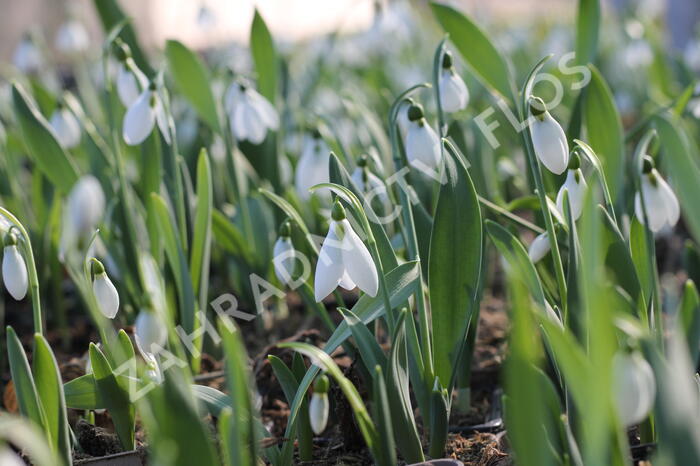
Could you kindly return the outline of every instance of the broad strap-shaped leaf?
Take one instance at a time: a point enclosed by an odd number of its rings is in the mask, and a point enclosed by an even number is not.
[[[594,61],[597,53],[601,15],[600,0],[579,0],[578,5],[576,38],[575,45],[576,61],[578,64],[585,65]]]
[[[35,102],[19,83],[12,83],[12,98],[16,115],[24,142],[32,159],[38,168],[62,193],[68,193],[78,178],[78,171],[74,162],[68,154],[61,147],[47,121],[37,108]]]
[[[444,163],[445,181],[440,188],[431,234],[428,283],[432,315],[432,320],[435,372],[444,386],[448,385],[452,377],[453,365],[458,356],[473,312],[479,312],[476,304],[482,257],[482,223],[479,202],[470,177],[465,167],[459,159],[445,151]]]
[[[202,119],[215,131],[220,131],[217,107],[210,85],[210,78],[209,73],[201,59],[183,44],[176,40],[167,40],[165,53],[170,71],[180,92],[194,108]]]
[[[489,38],[487,34],[470,18],[456,9],[445,4],[433,1],[430,5],[434,15],[443,28],[450,36],[451,40],[457,48],[472,72],[490,91],[498,95],[507,101],[513,103],[516,95],[514,82],[507,62]]]
[[[69,408],[83,410],[88,410],[105,409],[105,403],[100,396],[100,392],[97,387],[93,374],[89,373],[74,379],[64,384],[64,389],[66,404]]]
[[[277,88],[278,65],[277,56],[273,40],[270,32],[264,20],[256,8],[251,28],[250,41],[251,53],[254,61],[258,79],[258,91],[274,105]]]

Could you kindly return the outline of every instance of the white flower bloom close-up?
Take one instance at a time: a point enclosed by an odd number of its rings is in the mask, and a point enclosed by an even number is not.
[[[560,125],[549,113],[545,108],[543,101],[537,97],[533,97],[530,106],[530,110],[533,120],[530,129],[533,147],[537,157],[546,168],[553,173],[558,174],[562,173],[567,169],[569,156],[569,148],[565,133]]]
[[[450,52],[444,52],[442,67],[440,74],[439,84],[440,98],[440,104],[444,112],[453,113],[465,109],[468,104],[469,98],[469,93],[465,83],[456,71],[452,61],[452,56]]]
[[[630,353],[622,349],[613,356],[613,385],[614,398],[618,416],[625,427],[630,427],[640,423],[645,419],[653,407],[656,391],[656,385],[653,371],[649,363],[637,352]]]
[[[314,133],[305,137],[302,148],[302,152],[295,170],[295,187],[299,197],[303,200],[308,200],[312,194],[309,190],[312,186],[329,181],[330,148],[323,139],[318,131],[314,131]]]
[[[639,191],[635,195],[635,214],[640,223],[644,224],[644,211],[643,207],[646,207],[646,211],[649,223],[648,226],[651,231],[655,233],[659,231],[665,226],[673,227],[678,221],[680,217],[680,206],[676,195],[654,166],[653,160],[646,155],[643,162],[643,172],[641,176],[641,197]],[[644,205],[642,205],[642,197],[643,195]]]
[[[580,167],[580,159],[577,153],[573,155],[567,171],[567,176],[565,181],[560,188],[557,195],[556,202],[557,209],[565,219],[564,199],[563,197],[564,189],[568,191],[569,202],[572,210],[572,216],[574,220],[579,219],[582,214],[586,191],[588,187]]]
[[[64,53],[71,54],[83,52],[89,48],[90,40],[88,33],[84,25],[80,22],[76,20],[70,20],[62,25],[57,32],[55,41],[56,49]]]
[[[170,145],[170,138],[166,114],[162,103],[154,84],[151,84],[148,89],[144,90],[128,109],[124,116],[123,125],[123,137],[125,142],[129,145],[136,145],[140,144],[151,134],[156,122],[166,142]]]
[[[68,109],[60,104],[53,113],[49,121],[49,123],[58,142],[65,149],[71,149],[75,147],[80,143],[81,137],[81,129],[80,124],[76,116]]]
[[[378,289],[378,274],[373,258],[365,245],[354,230],[346,217],[344,209],[337,201],[332,210],[332,220],[326,237],[320,251],[315,273],[315,299],[319,303],[339,285],[346,290],[351,290],[357,287],[372,297],[376,296]]]
[[[13,64],[21,73],[35,73],[41,68],[42,62],[42,57],[38,48],[31,38],[31,37],[27,35],[21,39],[14,52],[13,57]]]
[[[119,308],[119,295],[116,288],[108,276],[101,262],[93,258],[92,263],[93,282],[92,285],[96,302],[100,310],[105,317],[112,319],[116,316]]]
[[[326,428],[329,414],[329,399],[328,397],[329,381],[326,375],[320,375],[317,379],[314,385],[314,388],[309,405],[309,419],[312,430],[316,435],[320,435]]]
[[[424,116],[422,106],[414,104],[409,108],[408,117],[410,121],[405,141],[405,148],[408,161],[412,166],[419,170],[434,170],[438,168],[441,161],[441,141],[437,134],[428,123]]]
[[[546,232],[539,235],[533,240],[528,249],[528,254],[531,261],[535,264],[544,258],[549,252],[551,248],[547,233]]]
[[[260,144],[265,140],[267,133],[278,129],[279,125],[279,117],[276,110],[268,100],[249,86],[238,82],[233,82],[227,91],[224,100],[224,104],[230,120],[230,128],[234,137],[238,140],[242,141],[246,140],[254,144]]]
[[[28,288],[28,277],[26,264],[17,246],[17,237],[12,233],[8,233],[5,238],[5,244],[3,252],[2,271],[3,281],[7,290],[14,299],[18,301],[22,300],[26,295]]]
[[[163,348],[167,340],[167,330],[165,325],[154,311],[146,310],[142,310],[137,317],[134,326],[134,333],[135,341],[140,352],[145,358],[150,356],[150,359],[154,359],[153,356],[161,348]]]

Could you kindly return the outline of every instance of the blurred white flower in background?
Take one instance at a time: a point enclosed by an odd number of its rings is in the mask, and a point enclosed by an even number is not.
[[[572,212],[572,217],[575,221],[581,216],[587,188],[587,184],[580,168],[580,158],[578,154],[574,153],[570,160],[567,172],[567,176],[557,195],[556,202],[557,209],[566,219],[563,198],[564,189],[568,191],[568,197]]]
[[[56,34],[55,43],[56,49],[65,54],[77,54],[86,51],[90,45],[90,39],[87,31],[82,23],[74,19],[72,19],[61,25]]]
[[[295,173],[295,186],[297,193],[302,200],[308,200],[311,196],[309,189],[316,184],[325,183],[329,181],[329,170],[330,148],[321,136],[317,129],[310,135],[306,135],[303,143],[302,152],[297,165]]]
[[[16,48],[13,55],[13,64],[19,71],[26,74],[30,74],[38,72],[42,64],[42,57],[39,49],[29,34],[23,36]]]
[[[0,464],[4,466],[25,466],[25,463],[18,455],[8,448],[4,446],[0,446]]]
[[[49,123],[58,142],[65,149],[71,149],[75,147],[80,143],[81,137],[81,129],[80,124],[76,116],[67,108],[61,103],[59,103],[50,118]]]
[[[104,215],[105,203],[105,196],[99,181],[92,175],[84,175],[75,184],[69,194],[63,210],[62,230],[61,235],[59,257],[64,261],[66,253],[76,247],[79,241],[87,239],[92,235]]]
[[[625,427],[629,427],[638,424],[644,420],[653,407],[656,391],[656,385],[653,371],[649,363],[637,352],[629,352],[621,349],[613,358],[613,391],[618,416]]]
[[[168,144],[170,144],[170,137],[167,118],[161,99],[157,91],[155,83],[151,83],[129,107],[124,116],[123,123],[123,138],[126,143],[131,146],[140,144],[148,137],[157,123],[161,133]]]
[[[641,192],[635,193],[635,214],[640,223],[645,224],[643,207],[645,207],[649,223],[648,226],[651,231],[655,233],[659,231],[665,226],[673,227],[678,221],[680,217],[680,207],[676,195],[667,183],[656,169],[652,158],[648,156],[644,156],[643,163],[641,181]],[[642,195],[644,202],[644,206],[642,206]]]
[[[143,91],[148,88],[148,79],[138,67],[131,56],[129,48],[126,44],[120,44],[117,53],[117,57],[119,61],[116,80],[116,87],[119,98],[123,105],[128,108],[136,101]]]
[[[535,264],[544,258],[549,252],[551,248],[547,233],[546,232],[537,236],[532,242],[529,247],[528,252],[529,257],[531,261]]]
[[[700,40],[690,40],[686,45],[683,51],[683,57],[685,62],[689,68],[696,72],[700,72]]]
[[[277,130],[279,126],[279,118],[276,110],[268,100],[247,84],[240,82],[233,82],[229,87],[224,98],[224,103],[230,122],[230,128],[233,135],[237,140],[242,141],[246,140],[254,144],[259,144],[264,141],[268,132]]]

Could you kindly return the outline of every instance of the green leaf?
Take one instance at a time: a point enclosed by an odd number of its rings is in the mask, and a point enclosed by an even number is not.
[[[585,65],[594,61],[597,53],[598,40],[601,17],[601,10],[599,0],[579,0],[578,5],[576,39],[575,43],[576,61],[578,64]]]
[[[118,436],[122,445],[125,450],[134,450],[135,410],[130,400],[128,391],[121,386],[116,377],[109,362],[100,349],[95,345],[91,343],[89,350],[89,356],[93,370],[93,374],[97,388],[100,393],[100,398],[104,401],[105,407],[110,413]]]
[[[27,455],[30,460],[32,465],[41,466],[57,466],[62,464],[62,459],[52,451],[40,428],[29,419],[7,413],[3,413],[0,417],[0,439],[11,443],[22,451],[22,453]]]
[[[34,337],[33,374],[36,382],[36,390],[45,414],[46,426],[51,438],[51,444],[62,458],[66,464],[70,464],[72,455],[69,434],[69,427],[67,417],[65,400],[60,372],[54,355],[47,341],[42,335],[37,333]]]
[[[470,68],[471,72],[492,92],[512,103],[515,98],[515,88],[512,76],[506,61],[484,31],[482,31],[476,23],[455,8],[438,2],[431,2],[430,5],[434,15],[445,31],[449,34],[452,41]]]
[[[697,367],[700,357],[700,299],[697,288],[692,280],[687,280],[684,287],[681,301],[679,305],[678,316],[681,327],[686,339],[691,361],[693,367]]]
[[[377,452],[381,457],[376,459],[378,464],[396,464],[396,455],[394,441],[394,435],[392,423],[393,420],[390,408],[389,398],[387,392],[381,365],[376,365],[373,376],[373,403],[372,410],[373,416],[377,421],[377,431],[379,439]],[[413,461],[409,458],[408,461]]]
[[[227,218],[226,215],[215,209],[212,212],[212,232],[217,244],[219,244],[225,251],[234,255],[238,258],[249,264],[254,264],[252,253],[244,237],[243,233],[239,230],[238,226]]]
[[[203,403],[206,407],[208,412],[215,417],[219,417],[223,411],[231,406],[231,398],[226,394],[214,388],[208,386],[193,384],[191,386],[192,392],[195,398]]]
[[[251,53],[254,61],[258,79],[258,91],[274,105],[277,89],[277,83],[278,65],[276,52],[273,40],[269,30],[265,22],[256,8],[251,29],[250,42]]]
[[[445,183],[441,185],[434,217],[430,248],[428,284],[432,315],[432,319],[435,372],[445,387],[450,382],[455,364],[473,312],[479,312],[476,303],[480,276],[482,255],[482,223],[479,202],[468,172],[460,160],[446,151],[444,159],[445,163]]]
[[[133,59],[141,70],[148,75],[151,75],[153,71],[148,63],[147,59],[140,46],[134,29],[116,0],[93,0],[96,9],[101,21],[105,33],[112,30],[116,27],[121,26],[117,35],[120,38],[130,47]]]
[[[378,366],[385,369],[387,361],[386,357],[374,336],[367,327],[356,315],[347,309],[343,308],[338,308],[348,326],[349,327],[360,353],[362,360],[369,371],[373,368]]]
[[[212,130],[221,132],[216,103],[209,84],[211,80],[208,71],[200,58],[183,44],[176,40],[167,40],[165,53],[172,76],[179,91],[195,109],[201,118],[209,125]]]
[[[607,183],[610,188],[612,199],[616,202],[620,194],[620,188],[623,184],[623,176],[625,171],[624,146],[624,136],[622,123],[615,104],[611,90],[598,70],[595,66],[590,65],[591,75],[591,80],[586,89],[584,105],[584,120],[590,145],[602,161]]]
[[[78,178],[78,171],[72,159],[61,147],[55,137],[48,123],[38,110],[32,98],[26,92],[19,83],[12,83],[12,98],[16,115],[24,142],[33,160],[45,176],[62,192],[68,193]]]
[[[74,379],[64,384],[64,389],[66,404],[69,408],[83,410],[88,410],[105,409],[105,403],[100,396],[100,392],[97,387],[93,374],[89,373]]]
[[[205,309],[207,297],[209,276],[212,229],[213,191],[209,160],[206,150],[202,149],[199,156],[197,171],[197,201],[194,228],[194,233],[191,246],[190,269],[192,276],[192,285],[200,299],[200,309]]]
[[[658,132],[662,156],[662,165],[670,176],[672,186],[678,198],[682,208],[683,218],[696,241],[700,240],[700,195],[700,168],[697,163],[700,157],[690,139],[681,120],[667,112],[667,113],[654,117],[653,123]]]
[[[8,357],[12,379],[19,407],[20,413],[31,420],[38,426],[45,430],[48,438],[50,438],[46,417],[39,396],[27,359],[26,355],[20,341],[11,326],[6,327]]]

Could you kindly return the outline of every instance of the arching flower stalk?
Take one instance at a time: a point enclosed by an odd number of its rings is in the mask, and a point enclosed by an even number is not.
[[[569,148],[565,133],[557,121],[548,112],[542,99],[534,96],[530,98],[529,111],[534,120],[530,127],[532,142],[536,156],[545,167],[550,171],[556,174],[560,174],[564,172],[568,166],[569,152]]]
[[[131,52],[127,44],[120,41],[118,42],[116,54],[119,64],[116,80],[116,87],[119,98],[123,105],[128,108],[136,101],[141,93],[148,88],[148,80],[144,73],[138,67],[131,56]]]
[[[569,161],[567,176],[557,195],[556,204],[558,211],[564,216],[564,211],[563,198],[564,190],[568,190],[568,196],[571,209],[572,218],[576,220],[580,218],[583,208],[587,186],[586,181],[580,168],[581,165],[579,153],[574,152]]]
[[[279,237],[275,243],[273,250],[273,261],[275,273],[280,282],[288,286],[293,282],[295,250],[291,238],[291,226],[288,219],[281,224],[279,232]]]
[[[18,249],[17,244],[18,240],[16,235],[11,229],[6,234],[4,238],[4,245],[2,267],[3,282],[7,290],[15,300],[20,301],[26,296],[28,288],[28,276],[26,264]]]
[[[437,134],[427,122],[424,116],[423,107],[419,104],[414,104],[409,107],[408,112],[409,125],[406,136],[405,145],[406,155],[409,163],[416,168],[420,170],[434,170],[439,166],[441,159],[441,141]]]
[[[91,266],[93,278],[92,287],[94,296],[97,304],[100,310],[105,317],[112,319],[116,316],[119,308],[119,295],[116,288],[107,275],[104,266],[98,259],[91,258]]]
[[[640,223],[644,224],[645,220],[643,207],[645,207],[648,220],[648,227],[653,232],[657,232],[667,225],[673,228],[680,218],[680,208],[679,203],[675,194],[668,184],[656,169],[653,159],[647,155],[643,159],[642,163],[641,190],[635,194],[635,214]],[[642,199],[639,193],[643,196],[644,206],[642,206]]]
[[[235,139],[242,141],[246,140],[254,144],[261,144],[265,139],[268,131],[278,130],[279,124],[279,118],[276,110],[269,101],[250,86],[242,82],[233,82],[224,96],[224,103],[230,122],[230,129]]]
[[[652,369],[648,362],[637,352],[631,352],[625,349],[618,352],[613,358],[613,393],[618,415],[625,428],[638,424],[644,420],[653,407],[656,391],[656,384]]]
[[[318,130],[314,130],[312,134],[305,136],[299,161],[296,167],[295,176],[295,185],[297,193],[302,200],[308,200],[311,196],[310,188],[315,185],[328,182],[329,176],[330,149]]]
[[[58,142],[65,149],[71,149],[75,147],[80,143],[81,137],[81,129],[79,121],[74,114],[61,103],[59,102],[50,119],[49,123]]]
[[[137,145],[143,142],[150,134],[156,124],[156,122],[167,144],[170,144],[170,137],[167,118],[162,101],[158,93],[155,82],[151,82],[146,90],[144,90],[128,109],[124,116],[123,125],[123,138],[128,145]]]
[[[440,104],[444,112],[453,113],[465,109],[468,104],[469,98],[469,93],[465,83],[454,67],[452,54],[448,51],[443,54],[442,63],[442,69],[440,74],[439,85]]]
[[[376,266],[367,248],[359,237],[354,231],[346,216],[345,210],[337,200],[332,209],[332,220],[326,237],[320,251],[315,273],[315,299],[319,303],[339,285],[348,291],[358,287],[372,297],[376,296],[378,289],[378,275]]]
[[[330,383],[328,378],[324,373],[316,379],[312,396],[309,405],[309,418],[312,430],[316,435],[320,435],[326,428],[329,414],[329,403],[328,392]]]

